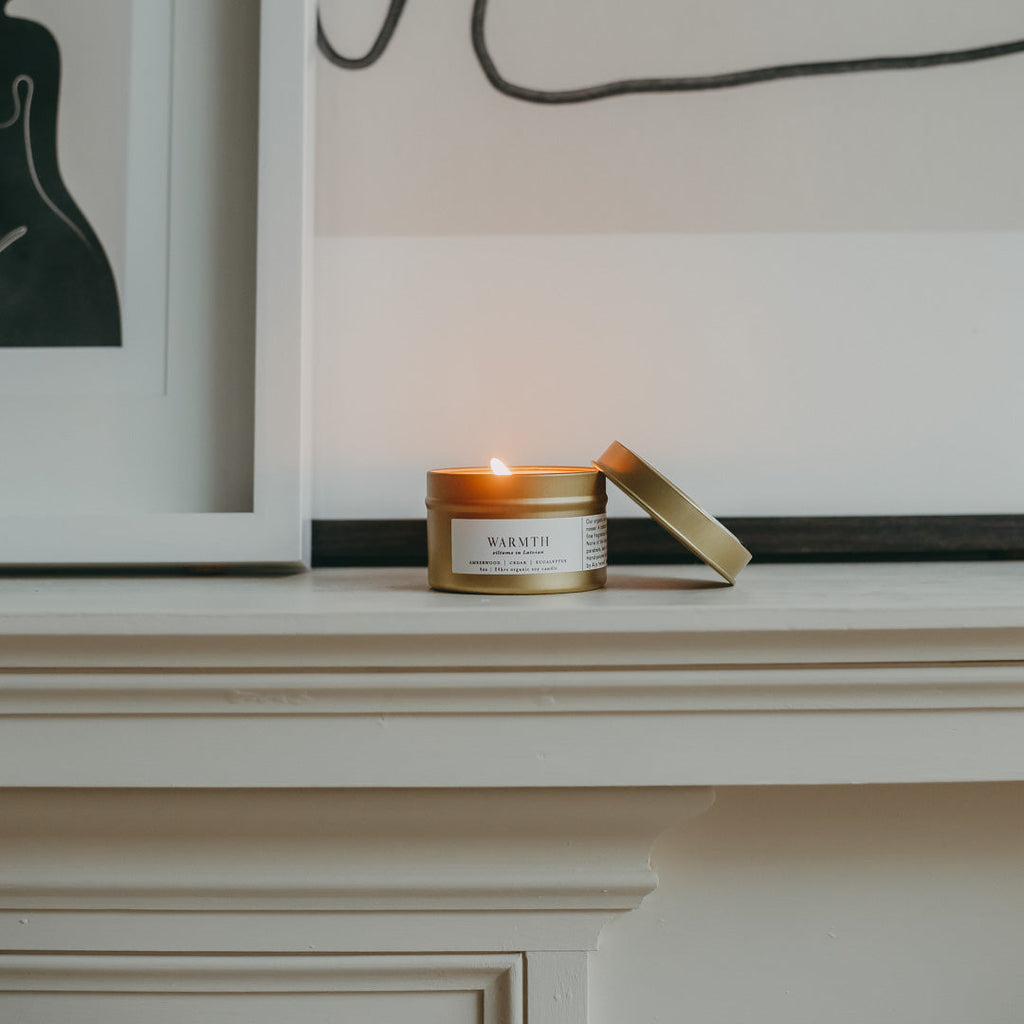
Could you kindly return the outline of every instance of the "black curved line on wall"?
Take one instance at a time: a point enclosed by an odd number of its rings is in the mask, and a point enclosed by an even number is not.
[[[486,43],[485,25],[488,0],[474,0],[471,19],[471,41],[475,55],[489,83],[498,91],[511,98],[543,105],[573,104],[630,94],[704,91],[742,86],[787,78],[893,70],[912,70],[985,60],[1024,52],[1024,39],[966,49],[900,56],[885,56],[848,60],[818,61],[776,65],[711,75],[637,78],[620,80],[589,87],[561,90],[541,90],[515,84],[504,78],[495,64]],[[324,30],[318,13],[317,28],[318,46],[326,58],[337,66],[348,69],[365,68],[376,62],[385,51],[393,36],[406,0],[391,0],[382,28],[370,51],[362,58],[345,58],[333,47]]]
[[[390,4],[380,31],[374,43],[364,56],[357,58],[346,58],[332,46],[325,33],[319,11],[317,13],[317,40],[320,51],[332,63],[339,67],[349,70],[355,70],[369,67],[379,59],[389,44],[405,5],[406,0],[391,0]]]

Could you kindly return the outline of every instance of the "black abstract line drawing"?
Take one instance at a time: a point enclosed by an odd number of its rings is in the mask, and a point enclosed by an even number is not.
[[[789,78],[889,70],[908,70],[984,60],[1024,52],[1024,39],[967,49],[902,56],[886,56],[847,60],[818,61],[775,65],[724,73],[694,76],[631,78],[580,88],[557,90],[536,89],[514,84],[503,77],[497,68],[486,43],[485,25],[488,0],[474,0],[471,18],[471,42],[476,57],[489,83],[505,96],[528,102],[548,105],[573,104],[628,94],[690,92],[728,88]],[[318,12],[317,35],[319,50],[334,65],[350,70],[368,67],[381,57],[391,40],[405,5],[405,0],[390,0],[389,7],[381,30],[371,49],[361,58],[348,58],[338,52],[327,37]]]
[[[113,272],[101,242],[66,188],[58,165],[57,132],[61,61],[59,48],[52,34],[40,23],[9,16],[5,10],[8,0],[0,0],[0,347],[105,347],[121,345],[121,315]]]

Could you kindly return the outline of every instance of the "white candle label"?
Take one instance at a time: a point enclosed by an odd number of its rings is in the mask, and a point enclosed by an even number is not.
[[[452,573],[477,575],[515,575],[575,572],[602,568],[606,565],[607,551],[605,514],[583,517],[536,518],[524,519],[451,519]]]

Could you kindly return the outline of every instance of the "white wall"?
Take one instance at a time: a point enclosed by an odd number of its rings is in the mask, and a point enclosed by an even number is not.
[[[710,812],[659,839],[652,859],[662,883],[640,909],[610,924],[592,961],[591,1018],[593,1024],[680,1022],[703,1024],[1018,1024],[1024,1014],[1024,784],[994,785],[721,789]]]

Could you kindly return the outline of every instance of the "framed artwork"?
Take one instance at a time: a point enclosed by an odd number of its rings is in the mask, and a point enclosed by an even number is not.
[[[1016,556],[1024,549],[1024,462],[1013,449],[1024,391],[1020,274],[1024,261],[1024,134],[1009,129],[1024,75],[1024,26],[1019,1],[983,0],[968,7],[875,0],[686,0],[469,0],[461,5],[321,0],[317,233],[317,296],[314,517],[323,559],[422,557],[418,539],[399,555],[390,523],[371,541],[378,520],[410,524],[422,517],[423,472],[438,466],[485,465],[493,454],[512,464],[585,464],[615,438],[630,446],[733,529],[757,557]],[[656,560],[666,555],[631,502],[612,491],[608,514],[631,525],[610,549]]]
[[[1,0],[0,13],[0,564],[11,567],[66,566],[304,565],[309,559],[302,392],[309,331],[312,186],[312,57],[315,41],[313,0],[98,0],[82,5],[55,0]]]

